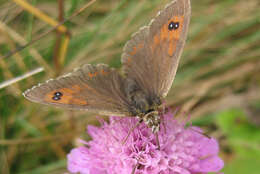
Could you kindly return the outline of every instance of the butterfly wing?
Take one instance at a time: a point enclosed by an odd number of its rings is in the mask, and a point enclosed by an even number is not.
[[[142,28],[132,36],[131,40],[126,43],[122,56],[122,62],[124,71],[128,77],[134,79],[149,96],[165,97],[167,95],[175,76],[181,54],[186,40],[188,27],[190,19],[190,0],[175,0],[166,6],[164,10],[160,11],[157,16],[153,19],[149,25]]]
[[[131,114],[129,111],[129,106],[127,101],[122,87],[124,82],[121,76],[113,69],[108,68],[106,65],[100,65],[102,64],[96,66],[87,64],[71,73],[53,80],[50,80],[44,83],[34,87],[28,90],[24,93],[24,96],[31,101],[49,105],[54,105],[60,107],[64,107],[74,109],[82,109],[106,115],[126,116],[130,116]]]

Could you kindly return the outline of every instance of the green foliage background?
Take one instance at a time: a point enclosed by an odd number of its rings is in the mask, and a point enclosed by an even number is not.
[[[72,34],[65,62],[62,68],[56,69],[53,63],[57,33],[53,32],[38,41],[31,46],[8,58],[0,59],[0,83],[4,83],[9,79],[19,76],[37,67],[43,67],[47,70],[0,90],[0,173],[6,174],[11,173],[26,174],[57,173],[66,172],[66,155],[73,147],[78,145],[77,138],[90,139],[85,133],[86,124],[97,124],[95,115],[78,111],[69,111],[32,103],[24,99],[22,92],[31,86],[55,76],[59,70],[62,74],[86,63],[106,63],[113,67],[120,68],[120,57],[124,44],[138,28],[149,23],[150,19],[155,16],[158,10],[164,7],[168,0],[99,0],[80,14],[65,24]],[[259,0],[246,1],[242,0],[192,0],[192,16],[188,39],[173,86],[167,98],[167,104],[172,108],[180,108],[179,115],[186,115],[182,112],[191,113],[194,124],[200,126],[210,135],[218,139],[220,144],[220,155],[225,161],[224,174],[258,174],[260,161],[260,55],[260,4]],[[0,28],[0,56],[6,55],[12,49],[19,46],[18,37],[10,34],[11,31],[18,34],[28,42],[51,28],[48,24],[34,17],[12,1],[0,0],[0,22],[10,28]],[[30,0],[29,3],[56,19],[59,11],[57,1],[45,0]],[[64,2],[66,19],[81,7],[89,1],[82,0],[68,0]],[[29,52],[33,49],[42,57],[43,62]]]

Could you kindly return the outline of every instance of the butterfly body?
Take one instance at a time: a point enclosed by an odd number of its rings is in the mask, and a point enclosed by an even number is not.
[[[160,105],[161,103],[159,98],[155,98],[150,96],[143,91],[133,79],[126,79],[125,82],[126,82],[125,89],[126,96],[131,106],[132,110],[133,111],[131,111],[133,115],[137,115],[141,113],[142,113],[146,114],[148,111],[156,109],[155,106],[156,105]]]
[[[152,130],[155,134],[159,130],[160,120],[160,116],[158,111],[159,107],[162,103],[160,98],[158,97],[152,97],[148,95],[143,91],[141,89],[134,80],[130,79],[126,79],[126,85],[125,90],[127,98],[130,104],[130,109],[129,109],[132,114],[132,116],[137,116],[141,121],[142,119],[146,125],[150,128],[152,128]]]
[[[114,69],[103,64],[95,65],[84,65],[73,72],[53,80],[48,81],[24,92],[24,96],[31,101],[54,106],[72,109],[81,109],[104,115],[125,116],[136,116],[150,127],[153,132],[158,132],[160,123],[160,108],[163,100],[166,96],[171,86],[175,76],[182,51],[186,40],[190,16],[190,0],[173,0],[152,20],[148,26],[143,27],[132,36],[131,40],[127,42],[124,48],[121,60],[124,72],[124,76],[119,73]]]

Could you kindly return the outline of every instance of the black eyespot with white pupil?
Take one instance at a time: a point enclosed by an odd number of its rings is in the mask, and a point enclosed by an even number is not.
[[[55,92],[53,97],[51,98],[56,101],[62,99],[60,98],[64,95],[60,92]]]
[[[179,28],[179,22],[175,22],[171,21],[168,26],[168,29],[171,30],[175,30]]]

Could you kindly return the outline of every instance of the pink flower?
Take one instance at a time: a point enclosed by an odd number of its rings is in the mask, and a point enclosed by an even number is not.
[[[88,142],[84,142],[85,146],[79,147],[72,150],[68,156],[68,170],[73,173],[92,174],[130,174],[136,166],[135,174],[192,174],[214,172],[221,170],[224,165],[223,161],[218,156],[219,149],[217,141],[213,138],[209,138],[203,135],[198,127],[191,127],[185,128],[183,123],[179,122],[173,118],[173,114],[168,113],[163,116],[165,125],[161,124],[161,129],[159,133],[160,151],[156,143],[156,137],[146,125],[142,123],[130,134],[125,144],[121,143],[127,135],[129,130],[137,123],[138,119],[126,117],[127,118],[110,117],[110,123],[102,121],[102,126],[100,127],[88,126],[88,132],[92,138],[92,140]]]

